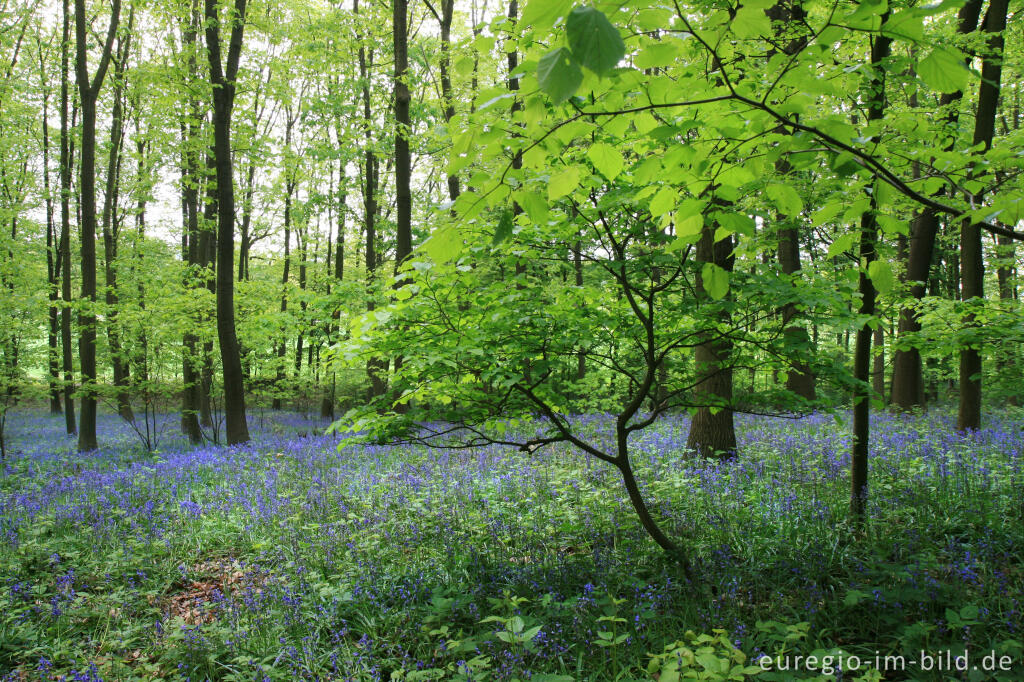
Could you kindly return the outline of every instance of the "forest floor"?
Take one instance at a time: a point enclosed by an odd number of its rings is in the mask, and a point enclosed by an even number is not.
[[[687,418],[669,417],[634,439],[637,474],[658,518],[696,557],[693,583],[642,534],[614,469],[556,445],[528,455],[497,446],[457,452],[367,445],[337,451],[337,436],[321,436],[325,422],[282,413],[250,414],[254,440],[248,447],[187,447],[177,435],[177,415],[160,417],[162,439],[151,453],[114,415],[100,417],[101,452],[79,456],[59,417],[14,412],[8,420],[12,452],[0,480],[0,675],[1,679],[384,680],[675,680],[697,670],[707,679],[1024,679],[1024,420],[1020,413],[994,413],[979,433],[958,435],[947,412],[935,411],[923,417],[876,416],[872,425],[870,518],[861,532],[848,525],[849,426],[822,414],[797,420],[740,418],[740,458],[728,464],[686,458]],[[607,438],[612,424],[602,415],[576,418],[595,439]],[[955,672],[957,656],[967,653],[968,672]]]

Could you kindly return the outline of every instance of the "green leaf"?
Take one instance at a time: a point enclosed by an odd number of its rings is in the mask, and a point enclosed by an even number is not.
[[[574,166],[570,166],[563,171],[551,177],[548,188],[548,197],[550,201],[554,201],[571,193],[579,185],[579,169]]]
[[[667,38],[647,45],[637,54],[633,61],[635,67],[642,70],[669,66],[677,60],[681,51],[681,42],[673,38]]]
[[[716,300],[720,300],[725,297],[729,289],[729,272],[712,263],[705,263],[701,272],[701,277],[705,290],[712,299]]]
[[[455,226],[448,225],[437,229],[421,246],[424,253],[436,263],[443,263],[453,259],[458,256],[462,244]]]
[[[595,143],[588,151],[587,155],[599,172],[606,177],[609,181],[613,181],[623,168],[624,162],[622,154],[617,150],[609,145],[604,143]]]
[[[827,253],[827,258],[831,259],[847,251],[852,248],[857,237],[856,233],[851,232],[842,235],[836,238],[829,247]]]
[[[506,208],[502,211],[493,236],[492,245],[497,245],[505,241],[511,237],[513,230],[512,211]]]
[[[583,74],[572,54],[567,48],[562,47],[552,51],[539,60],[537,73],[539,84],[542,90],[552,98],[556,103],[565,101],[575,93],[582,82]]]
[[[936,47],[923,59],[918,62],[917,73],[930,88],[943,93],[951,93],[962,91],[966,88],[970,74],[963,60],[963,56],[957,51],[942,47]]]
[[[547,204],[543,198],[539,193],[522,190],[515,193],[515,198],[526,213],[531,222],[537,225],[542,225],[547,223],[549,213]]]
[[[776,205],[781,214],[788,216],[794,216],[799,215],[803,208],[803,203],[800,197],[794,188],[790,185],[778,184],[769,184],[766,188],[766,192]]]
[[[729,22],[729,26],[735,36],[741,39],[753,38],[763,35],[771,35],[771,24],[763,9],[754,7],[742,6],[736,13],[734,18]]]
[[[888,262],[875,260],[871,262],[868,267],[868,276],[871,280],[878,291],[883,294],[887,294],[893,290],[895,283],[895,278],[891,266]]]
[[[668,186],[663,186],[655,195],[652,199],[649,206],[652,217],[657,218],[667,213],[675,207],[678,197],[678,192],[674,187]]]
[[[699,235],[704,226],[704,220],[703,215],[699,214],[691,215],[685,217],[681,217],[677,214],[677,221],[675,227],[677,237],[681,238]]]
[[[914,9],[901,11],[894,15],[883,24],[881,28],[882,34],[893,39],[915,42],[922,42],[924,38],[923,17]]]
[[[566,21],[567,39],[573,55],[579,63],[598,74],[602,74],[616,66],[625,54],[625,45],[618,31],[609,21],[605,15],[594,7],[580,6],[572,10]]]
[[[521,25],[529,25],[540,31],[550,28],[558,18],[565,15],[569,8],[573,4],[573,0],[531,0],[523,9],[520,21]]]

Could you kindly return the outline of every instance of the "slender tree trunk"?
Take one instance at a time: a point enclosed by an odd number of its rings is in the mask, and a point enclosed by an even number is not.
[[[454,95],[450,71],[451,67],[451,28],[453,20],[455,0],[441,0],[441,12],[440,31],[441,45],[440,66],[439,64],[442,100],[444,107],[443,113],[446,124],[450,126],[455,114]],[[454,202],[461,193],[460,184],[457,174],[449,173],[447,177],[447,185],[450,200]]]
[[[851,513],[859,522],[865,516],[868,492],[868,451],[870,432],[870,395],[872,326],[866,321],[856,334],[854,357],[854,378],[856,382],[852,397],[853,407],[851,475]],[[877,292],[866,271],[877,256],[878,223],[875,212],[877,208],[873,192],[869,210],[862,215],[859,251],[859,289],[861,300],[859,315],[868,320],[874,316]],[[891,38],[874,35],[871,48],[871,73],[867,87],[869,123],[883,118],[885,109],[885,77],[882,62],[890,56]]]
[[[290,175],[286,181],[286,191],[284,211],[284,260],[281,284],[282,284],[280,307],[283,325],[287,313],[288,297],[287,293],[290,276],[290,269],[291,253],[290,255],[292,197],[294,186],[289,170],[285,172]],[[284,389],[286,346],[286,327],[281,330],[282,335],[278,343],[276,376],[274,397],[272,401],[272,410],[282,410],[281,394]],[[292,121],[290,118],[286,130],[286,147],[290,144],[291,128]]]
[[[393,0],[394,91],[395,145],[396,219],[396,250],[395,273],[397,278],[404,262],[410,257],[412,250],[412,230],[411,157],[409,137],[411,133],[410,103],[411,99],[408,83],[408,0]],[[398,372],[402,365],[402,355],[394,357],[394,371]],[[397,402],[394,409],[401,413],[407,410],[406,402]],[[399,289],[403,284],[403,279],[397,279],[395,286]],[[449,190],[452,181],[449,177]]]
[[[196,130],[199,119],[199,104],[195,95],[189,94],[186,104],[187,110],[180,125],[182,137],[181,169],[182,181],[182,258],[186,266],[184,283],[187,288],[198,288],[200,258],[199,247],[199,189],[201,182],[199,171]],[[182,370],[183,384],[181,430],[194,446],[203,442],[203,436],[199,419],[200,405],[201,381],[199,369],[199,340],[191,326],[199,323],[199,319],[189,319],[188,328],[183,335]],[[196,49],[200,20],[197,0],[191,0],[189,18],[182,29],[182,45],[187,54],[186,86],[192,85],[197,79],[198,69]]]
[[[872,370],[872,390],[884,404],[886,398],[885,387],[885,365],[884,342],[885,336],[884,331],[880,326],[873,331],[873,342],[874,348]]]
[[[1001,84],[1004,38],[1008,9],[1008,0],[991,0],[983,24],[983,31],[988,35],[987,48],[983,61],[973,141],[973,147],[981,146],[983,154],[991,149]],[[960,390],[957,429],[961,431],[976,430],[981,426],[982,377],[982,352],[976,345],[961,349],[959,368]],[[961,225],[960,243],[961,259],[962,297],[965,302],[979,304],[984,301],[984,268],[980,224],[965,219]],[[969,312],[964,323],[967,327],[976,326],[975,315]],[[981,205],[983,198],[980,193],[968,198],[972,205]],[[972,172],[976,177],[982,173]]]
[[[333,276],[335,280],[339,285],[344,281],[345,259],[345,229],[347,213],[347,187],[344,160],[339,162],[339,195],[337,210],[337,232],[335,240]],[[331,365],[331,384],[329,392],[322,401],[321,412],[321,417],[333,417],[335,404],[337,400],[337,372]],[[330,325],[331,335],[340,334],[340,310],[336,305],[331,312],[332,321]]]
[[[130,45],[130,37],[134,16],[133,11],[129,13],[127,25],[128,37],[119,41],[114,57],[114,98],[106,183],[101,219],[104,254],[106,321],[109,350],[111,358],[118,413],[126,421],[134,423],[134,415],[130,403],[129,388],[129,366],[122,346],[118,319],[119,315],[119,299],[117,277],[117,262],[119,231],[119,221],[117,209],[120,179],[120,158],[124,140],[123,129],[123,99],[126,62]]]
[[[48,382],[51,414],[61,414],[59,355],[58,349],[60,329],[59,320],[59,283],[61,264],[57,250],[56,229],[54,219],[54,204],[51,189],[50,156],[50,140],[48,123],[50,90],[46,85],[43,95],[43,115],[42,120],[43,142],[43,172],[46,216],[46,243],[48,310],[48,337],[47,350]],[[44,51],[40,49],[40,76],[45,79]]]
[[[96,119],[96,103],[109,63],[120,15],[120,0],[114,0],[107,38],[96,73],[91,81],[88,72],[87,18],[84,0],[75,0],[76,38],[76,75],[82,112],[80,178],[82,300],[86,303],[79,315],[79,350],[82,378],[82,411],[77,450],[84,452],[97,449],[96,424],[97,396],[96,344],[96,231],[97,227],[95,177]]]
[[[244,381],[235,326],[234,299],[234,230],[235,210],[230,135],[231,114],[234,102],[235,84],[242,43],[245,18],[246,0],[234,0],[234,14],[228,24],[232,27],[226,66],[222,63],[218,14],[216,0],[205,0],[206,28],[206,44],[213,90],[213,120],[218,202],[217,265],[216,271],[217,293],[217,326],[223,373],[225,427],[227,444],[232,445],[248,442],[249,438],[245,407]]]
[[[74,401],[75,384],[74,380],[71,306],[72,300],[70,242],[70,204],[73,164],[71,149],[69,117],[69,76],[70,26],[71,15],[68,0],[62,0],[61,90],[60,171],[61,230],[58,249],[61,275],[61,345],[65,428],[67,435],[77,435],[77,428]]]
[[[247,281],[249,277],[249,253],[251,245],[251,239],[250,235],[253,198],[255,187],[255,174],[256,164],[254,160],[249,163],[246,172],[245,188],[243,198],[242,218],[240,222],[240,232],[241,230],[239,250],[238,277],[239,281]]]
[[[367,310],[372,312],[375,308],[374,293],[374,282],[376,278],[377,259],[376,246],[376,215],[378,209],[376,195],[376,189],[378,177],[378,161],[372,147],[372,130],[374,125],[371,108],[370,85],[370,70],[372,66],[372,51],[367,50],[360,34],[358,57],[363,109],[363,121],[366,143],[364,158],[364,187],[363,191],[366,277],[368,293]],[[384,395],[386,389],[386,363],[379,358],[374,357],[367,360],[367,373],[370,380],[369,398]],[[359,14],[358,0],[353,0],[353,13]]]
[[[308,258],[308,237],[305,226],[299,226],[296,231],[297,244],[299,248],[298,283],[300,294],[299,304],[300,312],[295,352],[294,367],[296,383],[300,378],[301,367],[304,344],[304,335],[305,313],[308,306],[304,294],[307,288]]]

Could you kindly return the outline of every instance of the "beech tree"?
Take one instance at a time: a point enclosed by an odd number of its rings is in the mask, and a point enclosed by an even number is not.
[[[81,109],[80,194],[81,226],[80,224],[82,297],[85,304],[79,314],[79,351],[82,379],[81,418],[79,428],[78,449],[83,452],[97,449],[96,419],[97,401],[96,326],[97,321],[96,252],[95,242],[97,226],[95,176],[97,102],[111,58],[120,20],[121,0],[112,0],[111,15],[95,73],[90,78],[88,63],[88,42],[85,0],[75,0],[76,54],[75,69]]]
[[[231,154],[230,129],[245,22],[246,0],[235,0],[233,10],[229,9],[227,25],[231,28],[226,61],[222,57],[220,31],[221,21],[216,0],[205,0],[206,43],[213,97],[214,158],[217,184],[217,262],[216,275],[217,327],[224,387],[225,425],[227,444],[247,443],[249,436],[245,407],[244,382],[235,325],[234,304],[234,226],[235,215],[233,165]]]

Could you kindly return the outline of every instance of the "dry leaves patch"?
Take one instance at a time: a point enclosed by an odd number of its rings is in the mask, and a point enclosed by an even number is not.
[[[202,561],[192,566],[186,574],[198,576],[198,578],[189,580],[177,590],[166,597],[163,610],[172,619],[179,617],[188,625],[192,626],[212,623],[216,618],[216,611],[213,604],[218,601],[217,594],[222,598],[234,590],[240,590],[250,586],[263,586],[267,581],[267,576],[244,571],[239,561],[228,558],[217,558]]]

